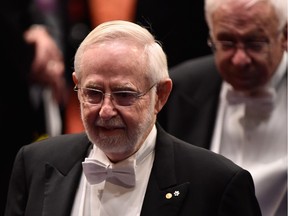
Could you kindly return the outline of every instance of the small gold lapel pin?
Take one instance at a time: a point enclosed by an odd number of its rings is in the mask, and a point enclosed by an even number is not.
[[[171,199],[172,198],[172,194],[171,193],[167,193],[166,195],[166,199]]]
[[[174,196],[173,195],[176,197],[180,195],[180,192],[178,191],[174,191],[172,195],[172,193],[167,193],[165,197],[167,198],[165,199],[170,199]]]

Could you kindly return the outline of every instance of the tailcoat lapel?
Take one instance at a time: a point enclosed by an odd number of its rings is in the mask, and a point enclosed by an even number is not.
[[[174,156],[174,145],[169,137],[158,125],[158,132],[155,151],[155,159],[149,180],[141,213],[141,216],[157,216],[161,215],[172,216],[177,216],[186,197],[188,191],[189,183],[187,182],[183,182],[177,183],[177,179]],[[71,152],[67,155],[65,163],[58,163],[54,161],[45,163],[45,185],[43,209],[43,216],[68,216],[71,214],[71,210],[82,172],[82,163],[91,144],[89,143],[86,148],[78,148],[75,152]],[[70,160],[71,155],[73,155],[74,161]],[[75,156],[77,159],[75,162]],[[82,143],[81,145],[86,145]]]
[[[156,144],[155,155],[155,159],[151,173],[147,188],[141,213],[141,216],[156,216],[160,215],[171,216],[175,216],[179,215],[179,211],[188,191],[189,183],[187,182],[183,182],[177,185],[177,177],[175,171],[175,164],[173,146],[172,142],[161,128],[157,127],[158,132]]]
[[[43,216],[52,216],[50,215],[57,216],[70,215],[71,207],[73,204],[75,194],[79,181],[81,175],[82,165],[80,160],[68,173],[61,173],[61,171],[54,167],[49,164],[46,164],[46,173],[45,188],[44,197],[43,212]]]
[[[70,216],[73,204],[75,195],[80,181],[82,170],[82,163],[92,145],[90,142],[86,141],[87,142],[79,142],[78,149],[75,149],[74,152],[69,152],[63,160],[65,160],[65,163],[58,163],[54,161],[45,164],[45,185],[43,209],[43,216]],[[86,145],[86,147],[82,147]],[[77,160],[74,159],[77,158]]]

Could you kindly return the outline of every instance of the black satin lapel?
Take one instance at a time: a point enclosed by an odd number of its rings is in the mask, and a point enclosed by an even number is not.
[[[161,215],[170,216],[177,216],[187,193],[189,184],[184,182],[177,183],[177,178],[175,170],[175,159],[174,144],[168,134],[163,130],[159,124],[157,124],[157,136],[155,150],[155,158],[151,173],[148,184],[147,189],[142,207],[141,216],[157,216]]]
[[[176,216],[180,214],[180,211],[188,191],[189,183],[183,183],[183,184],[168,188],[164,190],[159,190],[157,183],[155,179],[151,178],[150,183],[147,189],[141,213],[141,216],[157,216],[161,215],[170,216]]]
[[[70,216],[71,209],[73,204],[76,191],[80,180],[82,167],[81,166],[81,161],[77,162],[74,167],[65,175],[61,173],[54,167],[46,163],[46,176],[44,197],[43,206],[43,216]]]

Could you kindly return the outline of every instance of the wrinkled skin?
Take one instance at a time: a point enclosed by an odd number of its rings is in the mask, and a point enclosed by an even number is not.
[[[171,90],[172,86],[171,80],[169,78],[167,81],[154,87],[142,97],[136,100],[134,104],[130,106],[119,106],[111,97],[106,95],[102,104],[96,106],[80,102],[81,106],[81,115],[84,126],[90,139],[95,144],[104,152],[111,161],[116,162],[123,160],[133,154],[139,149],[151,130],[156,120],[156,116],[165,103]],[[141,48],[130,42],[116,41],[108,43],[94,45],[86,50],[82,58],[81,81],[77,78],[76,73],[73,73],[73,79],[76,85],[84,87],[95,88],[107,93],[114,91],[118,91],[129,90],[127,91],[145,92],[154,84],[149,81],[149,76],[145,71],[144,66],[146,63],[146,59]],[[167,86],[166,90],[162,91],[161,85]],[[81,98],[79,90],[77,96]]]
[[[243,46],[238,47],[234,54],[230,55],[221,51],[216,51],[215,55],[217,68],[220,72],[221,76],[237,90],[245,92],[251,92],[260,88],[267,84],[277,67],[282,58],[283,51],[287,48],[287,29],[278,30],[278,19],[273,9],[266,4],[257,2],[258,6],[253,6],[248,9],[242,7],[241,2],[233,1],[236,3],[221,6],[213,15],[212,19],[213,29],[211,34],[212,40],[227,40],[235,42],[242,45],[248,41],[265,41],[269,42],[269,51],[258,56],[251,56],[244,51]]]

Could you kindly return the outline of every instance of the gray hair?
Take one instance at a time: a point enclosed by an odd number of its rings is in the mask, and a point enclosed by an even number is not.
[[[243,3],[243,6],[247,8],[251,7],[257,3],[261,2],[265,2],[273,7],[275,11],[278,18],[279,22],[278,30],[282,30],[287,23],[287,0],[205,0],[205,18],[210,30],[211,31],[213,27],[212,24],[212,18],[213,14],[218,8],[224,4],[235,1],[235,2],[239,3],[239,2]]]
[[[147,73],[149,78],[154,83],[158,82],[165,78],[169,77],[168,70],[167,59],[166,55],[163,50],[159,41],[155,40],[154,36],[145,28],[132,22],[120,20],[114,20],[112,21],[105,22],[99,25],[90,32],[82,42],[76,52],[74,62],[74,67],[76,74],[79,80],[81,77],[81,70],[82,58],[83,54],[87,48],[97,44],[105,43],[111,41],[131,41],[137,44],[138,46],[143,48],[143,54],[148,64],[143,65],[144,69]]]

